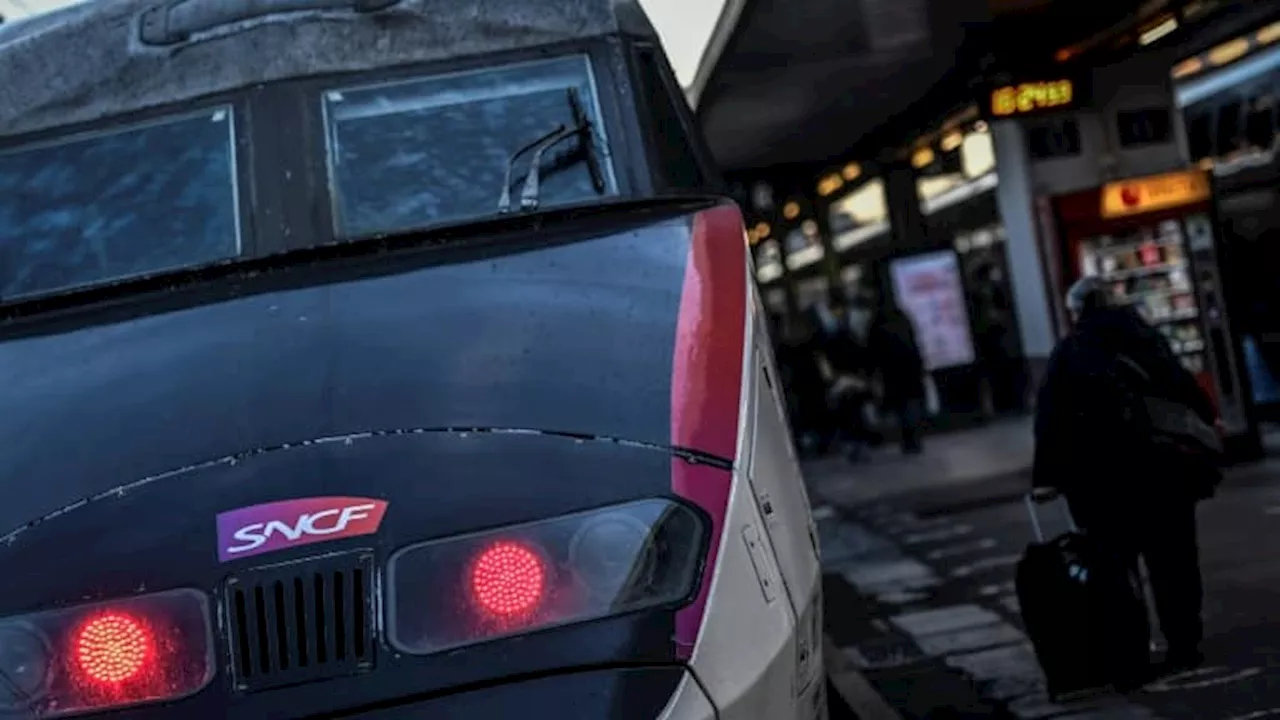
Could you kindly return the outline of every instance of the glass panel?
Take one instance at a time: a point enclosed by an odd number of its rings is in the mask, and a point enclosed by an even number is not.
[[[995,170],[996,162],[993,137],[990,132],[970,132],[964,136],[961,148],[963,174],[969,179],[974,179],[983,175],[988,172]]]
[[[334,195],[336,232],[343,237],[367,235],[497,214],[507,162],[516,151],[561,126],[573,126],[573,113],[568,91],[572,87],[593,127],[595,152],[602,171],[606,195],[617,192],[588,59],[583,55],[370,87],[329,92],[324,99],[329,129],[329,160]],[[576,137],[549,148],[542,158],[540,205],[551,206],[598,198],[583,144]],[[525,154],[516,165],[511,192],[516,209],[532,153]]]
[[[654,51],[646,49],[637,54],[640,67],[639,78],[644,100],[647,102],[656,131],[657,137],[652,138],[661,167],[656,169],[667,179],[669,188],[675,190],[697,190],[703,188],[706,183],[690,142],[680,111],[675,102],[685,102],[680,95],[673,96],[662,81],[660,64]]]
[[[240,251],[234,151],[233,113],[228,109],[218,109],[193,116],[109,133],[61,139],[51,143],[0,153],[0,300],[58,291],[235,257]]]
[[[888,205],[883,180],[871,179],[853,191],[831,203],[829,214],[829,222],[833,238],[833,245],[836,251],[844,251],[889,231]]]

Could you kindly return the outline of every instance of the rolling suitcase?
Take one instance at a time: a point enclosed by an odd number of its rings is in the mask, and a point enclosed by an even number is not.
[[[1015,583],[1024,626],[1044,675],[1050,699],[1110,685],[1126,688],[1140,684],[1149,664],[1150,627],[1142,584],[1136,571],[1092,544],[1088,536],[1077,529],[1067,512],[1069,531],[1046,541],[1033,497],[1029,493],[1025,499],[1037,540],[1028,545],[1016,568]]]

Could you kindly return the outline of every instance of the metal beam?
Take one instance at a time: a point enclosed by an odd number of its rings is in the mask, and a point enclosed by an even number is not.
[[[702,96],[727,46],[737,27],[746,7],[753,0],[725,0],[720,16],[703,52],[693,81],[685,91],[690,106],[696,111]]]

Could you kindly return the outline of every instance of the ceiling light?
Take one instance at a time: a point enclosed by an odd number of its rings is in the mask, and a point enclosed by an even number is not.
[[[1232,62],[1243,56],[1248,52],[1250,44],[1248,38],[1238,38],[1222,44],[1209,51],[1207,56],[1211,64],[1219,66]]]
[[[911,163],[914,168],[918,170],[926,167],[933,163],[935,157],[932,149],[926,146],[918,149],[911,155]]]
[[[1182,16],[1184,21],[1189,22],[1203,16],[1214,9],[1216,3],[1203,0],[1194,0],[1185,5],[1182,9]]]
[[[1171,76],[1176,79],[1182,79],[1203,71],[1204,63],[1198,58],[1193,57],[1185,60],[1175,65],[1171,71]]]
[[[1256,40],[1259,45],[1267,45],[1275,42],[1280,39],[1280,20],[1258,30],[1256,34]]]
[[[821,178],[817,185],[817,191],[820,196],[825,197],[829,196],[839,190],[843,186],[844,182],[840,174],[832,173]]]
[[[1141,31],[1139,38],[1139,44],[1144,46],[1149,45],[1177,30],[1178,24],[1176,17],[1169,15],[1156,24]]]

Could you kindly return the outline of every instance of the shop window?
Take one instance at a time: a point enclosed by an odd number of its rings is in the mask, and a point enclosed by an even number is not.
[[[866,242],[888,231],[889,227],[888,205],[883,180],[872,179],[832,203],[829,212],[829,223],[833,238],[833,245],[837,251],[843,251]]]
[[[780,315],[785,313],[787,309],[787,297],[785,288],[774,288],[764,292],[762,301],[767,311],[773,314]]]
[[[1272,96],[1263,96],[1251,99],[1248,111],[1245,120],[1245,138],[1249,146],[1261,150],[1269,150],[1273,145],[1276,133],[1275,122],[1275,115]]]
[[[1242,104],[1236,101],[1224,104],[1218,109],[1216,129],[1214,140],[1214,156],[1224,157],[1239,149],[1243,141],[1242,126]]]
[[[1078,122],[1073,118],[1044,121],[1032,125],[1028,132],[1028,151],[1033,159],[1044,160],[1076,156],[1081,153],[1081,140]]]
[[[809,219],[787,234],[785,242],[786,265],[789,270],[798,270],[811,265],[821,260],[824,256],[825,252],[817,226],[813,220]]]
[[[979,132],[975,131],[967,134],[962,141],[961,152],[964,175],[970,179],[975,179],[995,169],[996,163],[993,138],[988,131]]]
[[[1168,143],[1171,138],[1171,117],[1168,107],[1152,107],[1117,113],[1117,127],[1120,146],[1127,147]]]
[[[757,281],[762,284],[770,283],[781,278],[784,272],[781,243],[776,239],[770,238],[762,241],[754,247]]]
[[[795,287],[796,303],[799,310],[803,311],[813,308],[820,304],[827,304],[830,299],[830,282],[825,276],[816,276],[799,282]]]
[[[688,136],[689,130],[684,121],[684,115],[675,103],[682,100],[683,96],[670,91],[664,80],[656,49],[644,47],[636,52],[641,89],[650,114],[652,136],[650,139],[656,150],[655,159],[660,165],[658,173],[667,180],[668,189],[703,189],[707,181]]]
[[[958,152],[948,152],[946,153],[940,153],[937,160],[931,168],[928,168],[926,172],[937,175],[963,175],[962,153]]]
[[[1191,160],[1196,161],[1213,156],[1213,115],[1205,110],[1189,116],[1187,123],[1188,143]]]

